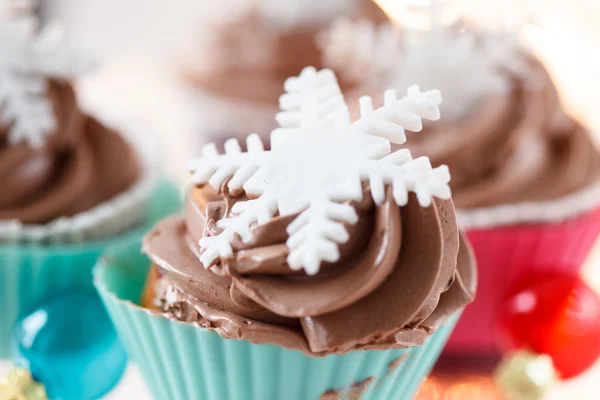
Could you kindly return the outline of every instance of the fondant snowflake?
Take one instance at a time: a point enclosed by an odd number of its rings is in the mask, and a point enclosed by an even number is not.
[[[406,139],[404,130],[418,131],[422,129],[422,119],[439,120],[440,91],[421,92],[418,87],[410,87],[407,95],[399,100],[394,89],[385,92],[385,104],[373,110],[371,97],[360,98],[361,118],[352,122],[334,73],[330,70],[317,70],[308,66],[298,77],[289,78],[285,84],[286,93],[280,99],[281,112],[276,117],[280,127],[271,133],[271,150],[266,152],[257,134],[251,134],[247,139],[247,151],[243,153],[237,140],[231,139],[225,143],[225,154],[219,154],[214,145],[205,146],[202,157],[191,162],[192,179],[197,184],[209,184],[218,191],[227,178],[229,191],[244,190],[251,200],[236,203],[232,210],[233,217],[218,221],[217,225],[222,231],[217,235],[201,239],[201,261],[207,268],[220,257],[230,257],[233,253],[231,242],[238,237],[245,242],[251,240],[251,229],[256,224],[264,224],[276,216],[299,214],[288,227],[288,263],[293,270],[303,269],[309,274],[317,274],[322,262],[336,262],[340,257],[338,245],[348,240],[348,233],[344,225],[357,223],[357,215],[350,201],[360,201],[363,196],[363,182],[368,182],[375,204],[381,204],[385,199],[385,186],[391,185],[395,202],[401,206],[408,204],[408,192],[415,192],[421,207],[430,206],[433,196],[445,199],[450,197],[448,167],[432,168],[428,158],[412,159],[408,149],[391,152],[391,143],[402,144]]]
[[[69,49],[61,45],[64,31],[57,25],[49,25],[38,34],[34,33],[31,25],[4,19],[0,22],[0,123],[9,125],[8,140],[10,144],[25,143],[34,148],[43,145],[45,137],[55,128],[55,120],[52,105],[47,97],[47,78],[69,79],[90,67],[89,61],[77,56]]]
[[[345,79],[359,83],[366,77],[386,86],[403,91],[413,83],[425,89],[440,89],[446,98],[442,111],[445,117],[458,118],[468,113],[485,94],[504,92],[510,88],[510,74],[521,76],[529,72],[529,66],[523,55],[524,49],[520,46],[517,35],[513,32],[476,29],[462,25],[460,20],[448,25],[444,18],[444,3],[439,0],[432,0],[430,6],[419,9],[428,21],[429,28],[424,31],[406,26],[401,30],[389,24],[376,26],[370,21],[339,20],[319,36],[319,43],[323,51],[323,63],[344,75]]]

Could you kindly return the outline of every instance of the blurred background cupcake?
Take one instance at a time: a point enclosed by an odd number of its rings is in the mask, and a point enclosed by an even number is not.
[[[336,0],[332,1],[304,0],[283,1],[279,0],[243,0],[224,11],[222,18],[207,22],[197,36],[197,48],[183,58],[185,75],[194,82],[198,90],[191,94],[191,100],[197,102],[197,130],[210,141],[222,142],[232,136],[242,137],[248,132],[256,132],[266,138],[275,125],[273,117],[278,108],[277,101],[282,91],[283,83],[287,77],[298,74],[305,65],[321,66],[322,54],[316,40],[318,32],[329,25],[335,18],[342,17],[366,19],[376,24],[389,20],[386,15],[373,0]]]
[[[160,0],[107,0],[100,2],[93,0],[53,0],[40,4],[39,13],[46,20],[61,19],[77,45],[91,46],[93,52],[103,63],[103,67],[79,85],[80,94],[94,103],[151,121],[165,141],[165,167],[172,176],[179,180],[187,173],[180,158],[196,156],[201,145],[214,141],[222,142],[233,135],[255,132],[265,136],[276,126],[273,117],[277,110],[277,100],[285,78],[300,71],[304,65],[320,65],[320,54],[315,35],[340,15],[382,22],[387,20],[386,14],[371,0],[340,0],[321,2],[310,0],[230,0],[226,2],[177,0],[168,4]],[[186,139],[172,138],[172,132],[177,132]]]
[[[143,227],[177,207],[168,203],[176,197],[168,184],[159,184],[155,147],[146,132],[126,123],[113,128],[80,109],[72,83],[73,79],[90,68],[90,61],[64,43],[60,27],[53,25],[37,30],[35,19],[11,13],[0,21],[0,44],[3,56],[0,62],[0,176],[3,190],[0,196],[0,342],[0,357],[8,356],[9,333],[18,317],[47,297],[62,290],[76,288],[91,288],[91,269],[97,256],[107,244],[140,236]]]
[[[353,80],[361,91],[370,93],[389,86],[403,91],[414,81],[424,90],[440,88],[444,97],[441,122],[426,125],[423,132],[412,135],[408,145],[416,155],[427,155],[436,164],[447,164],[452,174],[451,185],[460,223],[472,242],[481,272],[479,298],[467,310],[449,345],[450,350],[487,353],[497,348],[498,311],[508,291],[524,276],[533,272],[578,272],[600,232],[600,155],[587,128],[565,112],[553,82],[543,65],[521,42],[519,34],[524,25],[503,28],[483,27],[469,20],[453,17],[443,1],[434,1],[430,6],[419,9],[411,25],[377,27],[367,21],[340,20],[320,36],[326,65]],[[373,73],[364,76],[358,72],[366,69]],[[360,94],[350,95],[356,105]]]
[[[306,67],[300,76],[286,81],[287,93],[281,98],[282,112],[276,117],[282,127],[271,134],[272,151],[265,151],[258,135],[248,136],[246,154],[235,139],[225,142],[226,154],[218,155],[215,145],[205,147],[204,156],[191,162],[193,186],[187,194],[185,215],[164,219],[145,237],[142,248],[149,261],[133,246],[115,249],[99,264],[95,277],[97,286],[130,353],[138,363],[155,397],[163,399],[241,398],[246,399],[317,399],[354,397],[364,399],[411,398],[434,363],[462,309],[475,297],[476,271],[469,247],[459,230],[447,183],[449,179],[445,166],[433,168],[426,157],[412,160],[406,150],[390,151],[390,142],[404,142],[403,125],[393,121],[392,115],[404,115],[408,128],[418,130],[421,118],[439,119],[439,92],[432,91],[398,99],[388,92],[387,110],[376,110],[352,125],[333,72]],[[146,274],[146,292],[141,294]],[[356,161],[362,161],[360,173]]]

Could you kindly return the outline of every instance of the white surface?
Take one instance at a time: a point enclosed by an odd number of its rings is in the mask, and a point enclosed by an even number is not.
[[[103,398],[103,400],[151,400],[152,397],[143,380],[140,372],[138,368],[130,363],[121,382],[113,391]]]
[[[106,396],[101,399],[103,400],[149,400],[153,399],[144,383],[139,370],[136,366],[129,362],[129,364],[123,378],[117,387],[110,393]],[[2,376],[9,371],[12,367],[10,363],[4,360],[0,360],[0,376]]]

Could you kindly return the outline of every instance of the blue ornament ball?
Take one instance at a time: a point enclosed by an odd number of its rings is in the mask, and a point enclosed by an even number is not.
[[[119,340],[112,323],[98,295],[94,292],[74,291],[61,294],[45,302],[29,314],[20,319],[14,330],[14,338],[16,345],[16,363],[29,370],[33,376],[45,386],[49,398],[56,400],[93,400],[105,395],[117,384],[124,372],[127,361],[126,353]]]

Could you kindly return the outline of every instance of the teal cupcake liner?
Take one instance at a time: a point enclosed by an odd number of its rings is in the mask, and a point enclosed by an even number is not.
[[[354,351],[344,355],[332,355],[321,358],[311,358],[299,352],[272,345],[253,344],[249,342],[222,338],[216,333],[187,324],[170,320],[136,305],[141,295],[150,263],[139,251],[139,244],[130,243],[111,249],[94,270],[94,281],[122,340],[130,356],[138,365],[155,399],[166,400],[215,400],[219,399],[240,400],[310,400],[338,398],[322,396],[329,391],[338,391],[340,398],[411,400],[437,359],[459,316],[458,312],[420,347],[405,349]],[[359,398],[358,392],[361,386],[366,387]]]
[[[126,243],[130,242],[138,244],[142,235],[150,229],[155,222],[167,215],[177,212],[181,204],[179,192],[173,184],[165,181],[158,184],[147,204],[145,223],[116,236],[101,240],[70,244],[24,244],[20,243],[0,244],[0,358],[9,357],[11,352],[10,333],[19,317],[33,309],[39,303],[52,294],[75,288],[93,290],[92,279],[92,269],[98,258],[106,248],[117,243]]]

